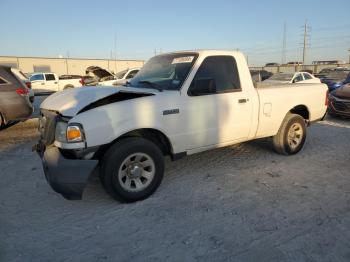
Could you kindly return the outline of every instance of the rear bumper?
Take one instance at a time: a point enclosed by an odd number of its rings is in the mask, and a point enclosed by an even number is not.
[[[82,199],[82,195],[90,175],[98,164],[98,160],[67,159],[63,157],[58,148],[52,146],[45,149],[38,155],[41,155],[43,167],[46,179],[54,191],[61,194],[65,198],[71,200],[77,200]]]

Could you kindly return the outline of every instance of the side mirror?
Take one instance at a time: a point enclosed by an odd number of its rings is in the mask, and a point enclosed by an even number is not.
[[[196,96],[212,94],[216,93],[216,84],[214,79],[212,78],[201,78],[194,80],[191,85],[189,90],[189,94],[192,96]]]

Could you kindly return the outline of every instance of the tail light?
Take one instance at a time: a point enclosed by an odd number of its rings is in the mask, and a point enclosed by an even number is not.
[[[31,86],[31,82],[27,81],[29,82],[25,82],[25,83],[27,87],[27,88],[31,89],[32,87]]]
[[[16,91],[16,93],[23,96],[24,95],[28,95],[29,92],[28,89],[21,88],[17,88]]]
[[[86,85],[85,84],[85,82],[83,78],[82,77],[79,81],[82,86]]]
[[[328,106],[329,104],[329,90],[327,90],[326,95],[325,101],[325,105]]]

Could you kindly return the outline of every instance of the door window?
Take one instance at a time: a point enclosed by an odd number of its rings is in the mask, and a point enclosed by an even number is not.
[[[299,82],[304,80],[302,74],[296,74],[298,75],[294,78],[293,83]]]
[[[139,70],[134,70],[130,72],[129,73],[126,77],[126,79],[131,79],[132,78],[136,75]]]
[[[55,78],[54,74],[45,74],[46,81],[55,81]]]
[[[43,81],[44,80],[44,76],[41,74],[36,74],[38,75],[34,75],[30,77],[30,81]]]
[[[216,94],[228,92],[232,92],[241,91],[241,87],[239,77],[237,66],[235,59],[231,56],[211,56],[206,58],[205,58],[198,70],[190,86],[188,91],[188,95],[191,96],[207,95]]]

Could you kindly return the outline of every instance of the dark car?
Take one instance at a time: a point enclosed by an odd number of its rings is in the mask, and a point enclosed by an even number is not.
[[[346,84],[330,93],[329,95],[328,106],[328,113],[331,115],[337,115],[350,117],[350,83]]]
[[[258,82],[263,81],[269,78],[274,74],[265,70],[250,70],[251,76],[254,82]]]
[[[266,65],[264,66],[268,67],[279,66],[279,64],[277,63],[266,63]]]
[[[315,74],[315,76],[321,79],[325,77],[329,74],[334,71],[345,71],[349,70],[348,68],[340,67],[333,67],[329,68],[325,68],[320,71],[320,72]]]
[[[336,71],[332,71],[327,75],[321,79],[321,82],[327,84],[330,93],[331,92],[335,90],[345,84],[349,83],[350,81],[350,70],[344,70],[340,71],[338,70],[334,70]]]
[[[0,66],[0,127],[2,127],[11,121],[18,120],[24,120],[30,117],[33,111],[33,107],[29,100],[29,91],[25,84],[11,71],[11,67],[5,66]]]

